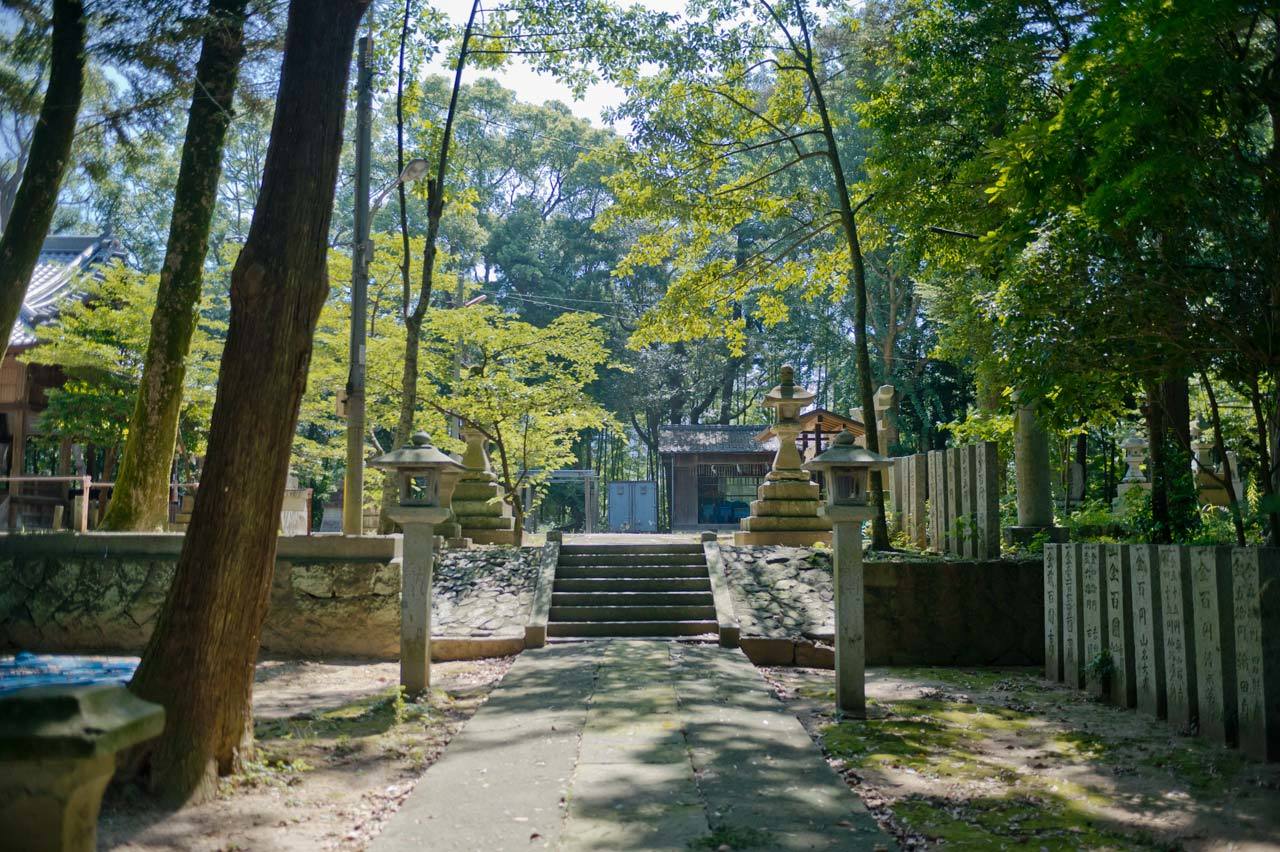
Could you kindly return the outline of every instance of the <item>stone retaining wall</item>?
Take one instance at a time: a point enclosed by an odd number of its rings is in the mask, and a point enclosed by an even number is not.
[[[1043,635],[1046,677],[1088,690],[1122,707],[1134,707],[1168,721],[1175,729],[1197,732],[1221,745],[1238,746],[1250,757],[1280,761],[1280,549],[1072,543],[1046,546],[1043,564]]]
[[[0,650],[140,652],[150,634],[174,571],[182,540],[181,534],[65,534],[0,535]],[[261,645],[266,654],[394,659],[399,655],[400,536],[280,538],[268,614]],[[519,652],[537,577],[537,549],[479,548],[465,551],[446,551],[435,569],[433,605],[433,657],[441,659]]]
[[[1035,560],[954,561],[938,559],[878,558],[872,553],[865,562],[867,663],[871,665],[1041,665],[1045,659],[1041,634],[1043,603],[1040,564]],[[741,631],[742,648],[761,664],[830,665],[830,644],[835,633],[830,551],[791,547],[724,547],[720,550]]]

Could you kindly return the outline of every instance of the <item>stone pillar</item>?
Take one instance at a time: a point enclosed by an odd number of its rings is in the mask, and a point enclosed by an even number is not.
[[[1041,425],[1034,408],[1029,405],[1018,405],[1015,411],[1014,457],[1016,485],[1017,525],[1008,530],[1014,542],[1026,542],[1040,532],[1053,529],[1053,513],[1049,443],[1048,433]]]
[[[946,505],[947,512],[944,531],[945,545],[943,552],[958,555],[962,553],[964,530],[958,527],[957,520],[964,515],[961,452],[960,448],[948,448],[945,452],[947,498]]]
[[[1135,669],[1131,571],[1128,546],[1109,543],[1103,547],[1107,628],[1109,648],[1113,664],[1109,693],[1111,702],[1121,707],[1131,708],[1136,705]]]
[[[512,510],[504,499],[504,493],[492,469],[486,446],[486,440],[480,431],[470,426],[463,426],[462,435],[467,444],[461,464],[466,468],[454,490],[451,506],[453,514],[460,528],[460,535],[476,543],[491,544],[514,544],[516,538]]]
[[[1063,648],[1061,625],[1062,576],[1059,563],[1060,545],[1046,544],[1044,548],[1044,606],[1045,676],[1048,680],[1061,682],[1063,678],[1062,658]]]
[[[809,472],[803,469],[803,461],[795,442],[800,430],[799,411],[815,398],[812,392],[795,385],[793,368],[785,366],[781,369],[780,384],[766,394],[763,404],[777,412],[774,429],[778,445],[771,469],[758,489],[758,499],[750,503],[750,516],[740,521],[740,531],[734,534],[735,545],[788,545],[807,546],[818,542],[831,543],[831,521],[819,512],[819,486],[811,480]]]
[[[1084,640],[1084,660],[1086,666],[1098,660],[1104,649],[1109,650],[1107,603],[1104,568],[1103,545],[1090,543],[1080,544],[1080,556],[1082,588]],[[1090,694],[1100,697],[1105,693],[1105,685],[1097,673],[1086,672],[1086,687]]]
[[[977,557],[991,560],[1000,556],[999,465],[997,445],[993,442],[981,442],[974,447],[976,461],[975,476],[975,521],[977,532]]]
[[[1165,718],[1167,714],[1162,606],[1158,552],[1154,545],[1141,544],[1128,546],[1132,596],[1131,605],[1134,640],[1134,669],[1137,709],[1157,718]]]
[[[947,545],[949,510],[948,502],[950,493],[948,482],[946,459],[946,451],[937,450],[928,452],[928,491],[930,522],[929,537],[930,548],[940,553],[947,553]]]
[[[837,708],[844,714],[858,718],[866,717],[865,672],[864,575],[861,525],[871,517],[871,512],[864,507],[828,506],[826,512],[833,524],[833,571],[835,606],[835,656]]]
[[[1068,543],[1061,546],[1060,557],[1062,576],[1062,622],[1064,682],[1069,686],[1078,689],[1084,687],[1084,672],[1085,658],[1083,612],[1083,584],[1082,579],[1080,545]]]
[[[1280,760],[1280,548],[1233,548],[1231,554],[1233,580],[1237,693],[1240,749],[1247,757],[1258,760]]]
[[[966,445],[958,449],[960,461],[960,489],[963,520],[960,525],[964,532],[960,542],[960,554],[969,558],[977,558],[979,554],[979,530],[977,524],[977,490],[976,486],[977,474],[976,445]]]
[[[1179,730],[1189,728],[1195,724],[1198,710],[1195,642],[1192,606],[1193,596],[1191,567],[1187,548],[1176,545],[1160,545],[1158,549],[1159,556],[1166,687],[1166,709],[1168,722]]]
[[[898,402],[898,393],[893,385],[887,384],[881,386],[874,394],[874,404],[879,446],[877,450],[881,455],[889,456],[891,446],[897,443],[900,437],[896,419]]]
[[[907,492],[905,497],[909,510],[910,525],[908,534],[912,542],[921,549],[928,547],[928,541],[926,511],[929,483],[928,456],[922,453],[918,453],[909,457],[906,463],[909,470]]]
[[[403,528],[403,550],[401,568],[400,683],[409,695],[423,694],[428,688],[430,683],[431,591],[434,562],[434,525],[448,520],[449,510],[442,507],[417,507],[395,506],[389,512],[389,516]]]
[[[133,696],[126,688],[113,684],[62,687],[36,687],[19,690],[0,699],[0,835],[5,849],[14,852],[92,852],[96,847],[96,829],[102,794],[116,767],[116,753],[159,735],[164,727],[164,708]]]
[[[1237,738],[1237,684],[1231,547],[1191,547],[1190,552],[1194,594],[1194,617],[1199,733],[1220,745],[1233,745]]]

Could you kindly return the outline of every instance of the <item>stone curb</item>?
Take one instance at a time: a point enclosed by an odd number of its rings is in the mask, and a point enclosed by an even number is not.
[[[718,626],[719,642],[721,646],[729,648],[738,647],[740,636],[740,625],[724,573],[722,556],[716,532],[703,532],[701,536],[705,559],[711,583]]]

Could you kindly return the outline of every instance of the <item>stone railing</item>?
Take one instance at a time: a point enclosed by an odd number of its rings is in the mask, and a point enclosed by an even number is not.
[[[981,443],[895,458],[890,474],[890,510],[898,526],[915,546],[959,557],[983,559],[998,557],[1000,553],[999,502],[999,459],[995,442]]]
[[[1072,543],[1046,546],[1044,558],[1045,676],[1091,692],[1122,707],[1131,707],[1164,719],[1179,730],[1193,730],[1222,745],[1235,745],[1255,759],[1280,760],[1280,549]]]

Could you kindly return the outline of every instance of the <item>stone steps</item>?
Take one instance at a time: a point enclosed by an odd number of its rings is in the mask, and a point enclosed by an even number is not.
[[[623,576],[566,578],[562,579],[558,576],[554,588],[554,592],[627,592],[704,591],[710,594],[711,588],[709,579],[705,577],[637,577]]]
[[[700,590],[675,590],[641,591],[620,590],[622,591],[553,592],[551,607],[589,606],[622,606],[645,605],[672,606],[714,606],[713,599],[710,591]]]
[[[718,625],[708,572],[701,544],[666,543],[627,545],[562,545],[560,552],[547,627],[547,637],[559,639],[618,636],[656,638],[698,637],[717,634]]]
[[[616,578],[620,577],[643,578],[698,578],[706,576],[706,565],[661,565],[639,564],[584,565],[559,563],[557,567],[557,578]]]
[[[718,626],[715,619],[699,621],[668,621],[563,622],[549,621],[547,628],[549,637],[562,638],[610,637],[656,638],[663,639],[679,636],[704,636],[713,637],[717,632]]]

